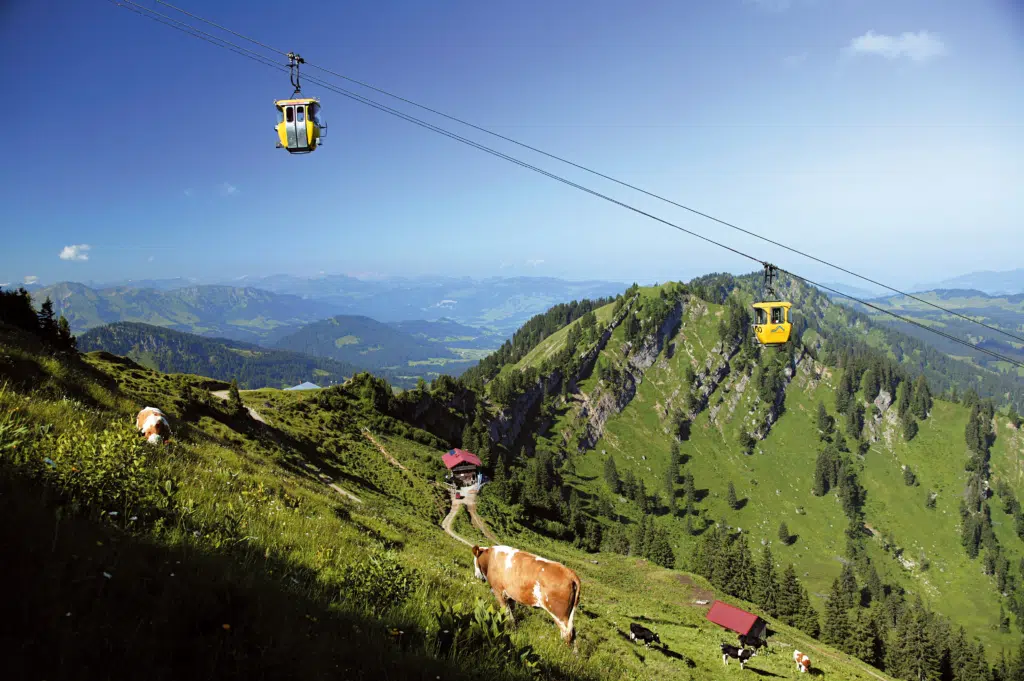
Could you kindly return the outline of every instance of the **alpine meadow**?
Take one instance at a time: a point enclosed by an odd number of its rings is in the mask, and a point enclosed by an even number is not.
[[[49,678],[120,674],[105,665],[105,650],[123,656],[123,678],[238,677],[391,678],[721,679],[718,644],[730,635],[704,618],[711,600],[724,600],[756,613],[769,623],[769,646],[746,664],[763,675],[793,676],[791,648],[810,654],[815,671],[845,679],[1017,680],[1024,662],[1020,629],[1024,607],[1024,439],[1015,395],[984,394],[982,379],[964,384],[957,359],[931,363],[932,349],[790,280],[779,289],[800,313],[791,343],[779,349],[760,347],[750,339],[755,276],[708,275],[689,282],[629,288],[613,298],[560,304],[530,320],[498,350],[457,378],[443,376],[397,395],[384,379],[363,372],[334,387],[311,391],[249,390],[226,402],[210,394],[228,384],[198,375],[162,373],[105,351],[80,352],[50,312],[35,313],[25,295],[3,292],[0,417],[5,545],[24,560],[4,562],[13,592],[12,669]],[[515,627],[473,573],[473,556],[459,538],[483,545],[505,543],[558,561],[578,572],[582,585],[575,653],[563,645],[546,613],[517,605]],[[454,446],[479,454],[487,481],[466,513],[446,489],[441,454]],[[133,414],[147,404],[166,412],[175,435],[164,447],[149,447],[133,434]],[[628,637],[630,620],[654,629],[665,646],[638,650]],[[43,651],[58,641],[60,658]]]

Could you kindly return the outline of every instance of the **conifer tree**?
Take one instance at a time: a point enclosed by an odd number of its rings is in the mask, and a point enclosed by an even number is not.
[[[736,510],[739,508],[739,502],[736,495],[734,484],[730,481],[728,484],[727,501],[728,504],[731,509]]]
[[[932,406],[932,398],[927,381],[923,375],[919,375],[914,384],[911,409],[919,420],[925,420]]]
[[[68,320],[62,315],[58,319],[57,327],[58,341],[58,345],[64,349],[73,350],[77,348],[77,338],[71,333]]]
[[[801,595],[801,587],[797,578],[794,566],[791,562],[784,571],[780,586],[780,593],[778,601],[778,615],[788,624],[796,624],[797,617],[800,613],[802,604]]]
[[[907,410],[902,417],[902,422],[904,437],[905,441],[912,441],[918,432],[918,424],[911,411]]]
[[[754,563],[746,536],[741,535],[733,541],[732,554],[733,567],[730,593],[736,597],[745,600],[751,600],[753,593],[753,583],[751,576],[754,570]]]
[[[847,563],[843,565],[838,581],[843,608],[847,610],[860,603],[860,592],[851,564]]]
[[[239,416],[247,414],[244,404],[239,393],[238,384],[236,379],[232,379],[229,390],[228,407],[229,411],[232,415]]]
[[[851,372],[848,368],[844,367],[835,392],[836,411],[841,414],[846,414],[854,402],[854,390]]]
[[[878,665],[877,653],[878,649],[878,636],[875,626],[875,621],[866,610],[860,610],[854,619],[847,652],[864,661],[874,666]]]
[[[684,477],[683,489],[685,498],[687,502],[688,511],[692,512],[692,506],[696,501],[696,495],[694,478],[692,473],[687,472]]]
[[[612,494],[619,494],[621,491],[621,483],[613,457],[609,455],[604,464],[604,475],[605,481],[609,488]]]
[[[823,440],[829,440],[834,431],[834,418],[828,413],[824,403],[819,401],[817,416],[817,428],[819,432],[819,437]]]
[[[867,575],[865,580],[868,591],[871,595],[872,602],[880,602],[884,600],[885,593],[883,584],[874,565],[870,565],[867,571]]]
[[[772,616],[777,616],[780,587],[775,570],[774,560],[769,547],[765,544],[758,567],[754,592],[755,602],[766,612]]]
[[[780,524],[778,532],[778,536],[781,542],[785,545],[789,545],[791,540],[791,535],[788,528],[787,524],[783,520]]]
[[[796,626],[806,634],[814,638],[818,638],[821,632],[819,614],[811,603],[806,589],[801,588],[801,604],[800,612],[797,619]]]
[[[48,296],[43,303],[37,316],[39,333],[42,338],[51,342],[57,339],[58,335],[58,330],[57,323],[51,299]]]
[[[900,418],[904,418],[910,410],[911,402],[911,398],[913,393],[910,384],[906,381],[901,381],[897,387],[896,396],[896,401],[897,413]]]
[[[833,583],[825,604],[824,623],[821,640],[842,650],[847,643],[850,636],[850,627],[847,612],[846,600],[838,577]]]

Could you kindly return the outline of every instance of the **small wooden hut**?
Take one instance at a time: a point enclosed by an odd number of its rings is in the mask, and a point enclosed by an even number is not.
[[[743,642],[764,641],[767,634],[767,623],[757,615],[720,601],[716,599],[707,613],[706,619],[738,634]]]

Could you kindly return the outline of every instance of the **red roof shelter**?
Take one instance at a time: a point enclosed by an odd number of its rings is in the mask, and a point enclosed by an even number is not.
[[[448,469],[452,469],[460,464],[470,464],[476,467],[481,467],[483,462],[473,453],[457,448],[447,452],[442,457],[443,462]]]
[[[766,628],[766,623],[759,616],[717,600],[713,604],[706,616],[708,620],[725,628],[734,631],[740,635],[755,638],[763,638]]]

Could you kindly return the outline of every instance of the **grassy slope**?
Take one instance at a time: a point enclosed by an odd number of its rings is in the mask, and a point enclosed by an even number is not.
[[[401,438],[378,435],[379,442],[410,471],[395,469],[363,436],[331,430],[331,415],[313,405],[314,392],[251,391],[242,395],[272,426],[265,428],[209,410],[193,423],[182,422],[171,398],[180,379],[94,356],[76,370],[1,342],[0,372],[23,387],[0,394],[0,416],[15,410],[29,425],[98,432],[108,423],[129,423],[142,403],[165,407],[175,428],[176,442],[149,453],[153,480],[175,479],[180,486],[176,497],[194,510],[161,533],[144,527],[129,532],[79,516],[57,516],[56,534],[53,510],[7,460],[0,468],[5,525],[5,540],[32,559],[5,566],[16,571],[22,600],[21,635],[38,641],[21,652],[34,658],[8,659],[48,678],[79,678],[84,670],[153,678],[268,678],[283,671],[306,678],[462,678],[461,671],[483,671],[472,658],[446,663],[425,656],[418,633],[438,601],[492,600],[487,587],[472,578],[471,554],[438,528],[444,507],[425,480],[437,470],[440,452]],[[717,643],[727,637],[703,620],[703,609],[687,605],[706,584],[628,557],[589,554],[528,534],[516,542],[576,568],[583,581],[583,611],[577,619],[581,654],[574,658],[560,643],[546,614],[520,610],[516,641],[533,644],[557,677],[588,679],[656,679],[682,671],[684,662],[655,651],[641,651],[623,637],[630,619],[647,618],[672,648],[696,662],[685,674],[694,680],[723,678]],[[338,572],[381,550],[391,546],[401,564],[418,570],[423,580],[407,602],[396,608],[363,608],[339,601]],[[860,665],[840,655],[836,659],[816,658],[815,666],[844,679],[868,679]],[[757,660],[751,665],[780,677],[796,677],[790,660],[783,654]],[[229,502],[242,521],[241,528],[217,549]],[[363,501],[352,503],[325,485],[318,475],[324,472]],[[805,639],[783,627],[778,638],[802,646]],[[96,637],[119,641],[108,651]],[[392,625],[405,632],[399,640],[387,632]],[[61,656],[45,654],[55,640]],[[71,390],[79,401],[58,399]],[[725,674],[741,673],[734,664]]]
[[[818,401],[833,409],[836,374],[812,388],[800,377],[788,388],[786,412],[750,458],[742,454],[734,436],[751,406],[753,389],[747,388],[733,414],[718,426],[711,424],[707,408],[695,420],[690,439],[680,446],[698,488],[709,493],[699,505],[713,519],[725,518],[729,524],[750,532],[752,548],[768,540],[781,567],[792,561],[821,610],[821,599],[842,567],[837,558],[844,554],[846,520],[834,495],[817,498],[810,493],[818,442],[815,418]],[[992,630],[999,607],[992,579],[981,574],[979,561],[968,561],[960,545],[956,494],[965,484],[963,434],[968,412],[961,406],[937,401],[933,417],[921,423],[921,431],[912,443],[905,443],[897,427],[891,452],[878,442],[864,460],[862,483],[867,489],[867,523],[890,530],[908,557],[916,561],[922,549],[932,562],[928,572],[907,572],[878,548],[870,547],[877,563],[887,568],[886,580],[900,582],[913,592],[921,592],[932,607],[954,618],[996,650],[1016,648],[1016,634],[1001,635]],[[657,408],[675,388],[690,353],[678,351],[666,362],[663,355],[647,373],[633,401],[622,413],[609,419],[604,436],[594,449],[575,463],[584,490],[602,488],[603,449],[615,458],[620,475],[629,469],[644,480],[648,490],[661,493],[671,442]],[[720,308],[708,304],[709,312],[697,321],[686,315],[678,339],[692,350],[693,358],[702,363],[717,338],[715,327]],[[994,448],[995,469],[1005,469],[1008,456],[1020,461],[1024,449],[1019,438],[1011,448],[1002,436]],[[677,555],[685,561],[695,542],[681,532],[681,522],[661,518],[675,536]],[[1003,517],[1002,546],[1019,555],[1022,546]],[[727,484],[732,481],[746,506],[735,512],[726,505]],[[897,461],[910,465],[920,479],[920,487],[906,488]],[[776,535],[781,519],[798,538],[792,546],[782,546]],[[941,491],[936,510],[925,509],[924,496],[928,488]],[[710,399],[710,407],[732,386],[737,377],[732,374]],[[1018,495],[1024,490],[1019,472],[1015,484]],[[615,355],[613,342],[605,354]]]

